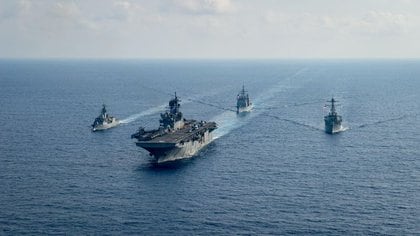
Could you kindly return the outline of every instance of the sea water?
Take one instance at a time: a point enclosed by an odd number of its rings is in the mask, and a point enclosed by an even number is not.
[[[88,60],[10,60],[2,59],[0,67],[0,234],[179,234],[317,234],[326,235],[349,234],[415,234],[420,232],[420,130],[419,126],[420,76],[420,61],[416,60]],[[130,137],[141,125],[149,129],[159,127],[159,117],[176,91],[181,101],[181,110],[187,119],[216,121],[220,127],[215,131],[216,139],[194,157],[157,166],[146,151],[136,146]],[[344,131],[330,136],[324,132],[323,116],[329,111],[323,107],[332,96],[339,101],[338,111],[343,117]],[[104,102],[107,106],[109,113],[123,121],[120,126],[103,132],[91,132],[90,127]],[[238,116],[234,113],[235,99],[244,84],[255,107],[249,114]]]

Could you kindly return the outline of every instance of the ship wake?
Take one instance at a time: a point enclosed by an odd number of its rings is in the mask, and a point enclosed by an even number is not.
[[[351,128],[347,126],[343,126],[336,132],[344,132],[350,129]]]
[[[286,122],[299,126],[307,128],[318,131],[323,131],[325,130],[321,127],[305,123],[289,119],[284,118],[274,115],[267,114],[267,116],[271,117],[278,120]]]
[[[120,120],[120,123],[125,124],[130,123],[139,119],[142,117],[155,114],[160,112],[164,110],[165,109],[165,105],[162,105],[158,106],[151,108],[139,113],[131,115],[128,117],[124,119]]]
[[[356,127],[359,128],[363,128],[371,126],[374,126],[386,123],[397,121],[403,120],[407,118],[414,117],[418,116],[416,115],[418,114],[411,115],[405,114],[397,117],[381,120],[369,123],[363,124]]]
[[[252,119],[264,113],[264,109],[252,109],[251,111],[243,113],[242,115],[237,115],[235,110],[228,109],[224,109],[224,112],[210,119],[214,121],[218,124],[218,128],[214,132],[214,139],[219,138],[229,133],[234,130],[243,126],[250,122]],[[305,68],[299,70],[265,92],[261,95],[257,97],[253,100],[253,104],[254,108],[264,104],[268,104],[277,94],[282,92],[290,88],[290,82],[295,78],[306,70]]]
[[[225,111],[217,116],[211,119],[211,120],[215,121],[218,125],[218,127],[214,132],[213,130],[214,135],[214,139],[215,139],[219,138],[240,127],[246,124],[254,117],[258,115],[257,112],[250,112],[247,114],[243,116],[239,116],[234,112],[229,111]]]

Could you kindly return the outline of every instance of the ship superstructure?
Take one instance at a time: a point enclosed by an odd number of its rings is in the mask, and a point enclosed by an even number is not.
[[[180,101],[175,92],[175,97],[169,101],[169,106],[168,110],[160,114],[159,128],[157,129],[147,131],[142,127],[134,134],[130,137],[137,139],[136,145],[147,150],[151,156],[154,156],[157,162],[160,163],[192,156],[196,154],[201,149],[213,140],[212,133],[217,127],[216,122],[211,122],[191,120],[187,120],[183,118],[183,114],[180,110]]]
[[[332,99],[328,101],[331,105],[328,105],[330,108],[329,114],[325,116],[324,115],[325,128],[325,132],[329,134],[333,134],[338,132],[342,130],[342,117],[336,113],[335,103],[338,101],[333,98]]]
[[[242,89],[238,95],[237,96],[237,104],[236,106],[237,110],[237,114],[244,112],[249,112],[251,111],[253,106],[251,102],[250,103],[249,95],[245,89],[244,84],[242,88]]]
[[[120,122],[115,117],[111,116],[107,113],[106,106],[104,103],[101,110],[101,114],[96,118],[95,119],[93,124],[92,125],[92,131],[98,131],[108,129],[116,126],[119,125]]]

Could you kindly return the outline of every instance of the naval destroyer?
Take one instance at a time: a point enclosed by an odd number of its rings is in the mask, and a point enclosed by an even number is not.
[[[250,101],[249,96],[243,85],[242,89],[238,95],[237,96],[237,104],[236,106],[237,110],[237,114],[244,112],[249,112],[252,110],[253,106],[251,102]]]
[[[108,129],[117,126],[121,122],[114,117],[110,116],[107,112],[105,104],[104,103],[101,112],[101,114],[95,119],[93,124],[92,125],[92,131],[98,131]]]
[[[330,108],[329,114],[324,117],[325,125],[325,132],[329,134],[333,134],[338,132],[342,130],[342,124],[341,126],[342,121],[342,117],[336,113],[335,103],[337,102],[333,97],[331,100],[327,101],[327,102],[331,103]]]
[[[175,92],[175,97],[169,101],[169,106],[168,110],[160,114],[160,125],[158,129],[150,130],[147,131],[141,126],[136,133],[131,136],[131,138],[137,139],[136,145],[145,149],[155,158],[158,163],[189,157],[194,155],[202,148],[212,141],[212,133],[217,127],[216,122],[211,122],[191,120],[184,119],[181,111],[180,110],[180,101]]]

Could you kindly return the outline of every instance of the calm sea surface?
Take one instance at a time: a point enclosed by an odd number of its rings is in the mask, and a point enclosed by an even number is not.
[[[0,234],[126,234],[163,235],[214,234],[221,235],[244,234],[310,234],[331,235],[354,234],[404,235],[420,234],[420,60],[392,60],[284,61],[150,60],[0,60]],[[164,165],[156,165],[146,151],[136,147],[130,136],[141,125],[151,129],[158,126],[159,115],[175,91],[181,97],[184,117],[200,120],[212,120],[218,123],[217,138],[195,157]],[[333,136],[323,133],[324,104],[332,95],[339,101],[338,111],[343,117],[346,131]],[[89,126],[100,111],[102,103],[108,104],[109,113],[125,122],[120,127],[92,134]],[[244,83],[256,108],[249,115],[238,117],[227,109],[233,108],[237,94]]]

